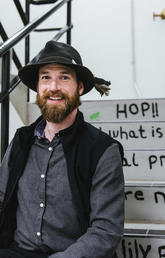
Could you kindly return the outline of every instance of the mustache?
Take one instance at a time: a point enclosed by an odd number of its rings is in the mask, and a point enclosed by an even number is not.
[[[50,97],[54,97],[67,98],[66,94],[62,93],[62,92],[58,90],[56,91],[48,91],[43,93],[42,98],[46,99]]]

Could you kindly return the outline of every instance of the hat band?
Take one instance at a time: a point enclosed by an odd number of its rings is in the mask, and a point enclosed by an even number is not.
[[[66,57],[55,56],[51,56],[49,57],[42,57],[44,58],[40,57],[40,58],[37,63],[37,64],[52,63],[60,63],[65,64],[80,65],[80,66],[83,64],[79,64],[73,59],[74,58],[70,59]]]

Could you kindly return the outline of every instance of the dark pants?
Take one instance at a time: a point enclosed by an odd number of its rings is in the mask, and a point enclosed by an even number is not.
[[[34,252],[28,251],[18,247],[16,243],[15,242],[11,244],[9,248],[5,249],[0,249],[0,258],[46,258],[51,254],[46,254],[42,252]]]

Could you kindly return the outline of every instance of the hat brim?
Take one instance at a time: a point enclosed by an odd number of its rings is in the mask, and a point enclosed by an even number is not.
[[[66,58],[63,58],[59,57],[57,61],[57,56],[55,59],[51,58],[46,58],[43,60],[37,63],[30,63],[21,69],[20,70],[18,74],[22,82],[27,86],[34,91],[37,91],[37,85],[39,68],[44,65],[53,63],[56,64],[62,64],[62,65],[71,67],[76,73],[79,80],[83,82],[84,86],[84,91],[82,95],[83,95],[89,92],[94,86],[94,77],[91,71],[86,67],[81,65],[70,63],[70,60],[66,60]]]

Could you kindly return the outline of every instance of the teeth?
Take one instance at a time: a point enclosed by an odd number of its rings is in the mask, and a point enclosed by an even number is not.
[[[61,97],[49,97],[50,99],[55,100],[61,100]]]

